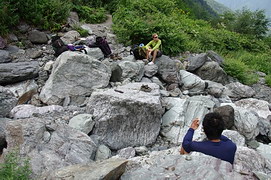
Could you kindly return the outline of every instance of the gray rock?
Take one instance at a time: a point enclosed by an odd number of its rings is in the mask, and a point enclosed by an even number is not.
[[[67,17],[67,22],[69,26],[73,27],[74,26],[79,25],[79,18],[77,12],[70,12],[70,14],[68,18]]]
[[[28,37],[28,38],[32,43],[37,44],[46,44],[48,42],[48,38],[46,34],[46,33],[38,31],[39,30],[32,30],[34,31],[30,31]]]
[[[246,109],[254,111],[261,117],[266,119],[270,114],[271,116],[271,111],[269,109],[269,103],[266,101],[253,98],[246,98],[248,99],[243,99],[235,102],[234,104],[237,106],[242,107]]]
[[[225,71],[221,68],[217,62],[211,61],[212,62],[207,62],[195,71],[195,74],[199,76],[200,78],[204,80],[208,80],[220,83],[224,85],[228,83],[229,83],[228,77]]]
[[[116,88],[118,89],[111,89],[104,91],[96,92],[92,93],[87,106],[87,112],[94,115],[93,116],[96,122],[93,133],[102,137],[102,143],[113,149],[117,149],[116,150],[131,146],[148,145],[154,143],[158,135],[160,128],[160,121],[163,111],[160,101],[160,94],[158,85],[152,83],[146,84],[151,88],[150,92],[140,91],[142,83],[132,83],[122,86]]]
[[[14,95],[12,92],[5,88],[1,86],[0,87],[0,117],[7,117],[12,109],[15,107],[18,101],[18,100]]]
[[[215,52],[211,50],[209,51],[207,51],[207,56],[211,58],[212,60],[212,61],[216,62],[221,66],[223,64],[224,60],[222,57]]]
[[[2,153],[2,150],[7,147],[6,138],[5,131],[6,125],[10,120],[11,122],[11,119],[5,118],[0,118],[0,153]]]
[[[180,84],[179,71],[181,66],[181,62],[177,60],[173,60],[171,59],[167,56],[163,55],[155,61],[155,63],[158,67],[158,75],[162,80],[168,84],[170,84],[175,83]]]
[[[80,36],[80,35],[77,31],[73,30],[72,31],[66,32],[61,38],[61,39],[64,43],[65,44],[72,44],[78,40]]]
[[[221,115],[224,122],[225,128],[227,129],[231,129],[233,127],[234,123],[234,108],[232,106],[228,105],[224,106],[221,106],[217,108],[214,109],[214,112],[216,112],[220,114]]]
[[[112,62],[114,63],[110,63],[111,73],[112,74],[110,80],[110,82],[120,82],[122,77],[122,73],[123,71],[121,67],[116,63]]]
[[[92,130],[95,123],[92,119],[92,115],[88,114],[80,114],[73,117],[73,118],[69,120],[69,126],[70,126],[83,132],[87,134]]]
[[[104,59],[104,55],[101,50],[100,48],[90,48],[86,47],[87,53],[88,55],[93,57],[94,58],[98,60],[100,60]]]
[[[235,120],[234,125],[237,129],[239,133],[243,135],[247,140],[251,140],[255,138],[259,133],[259,124],[258,126],[259,120],[259,116],[256,114],[246,109],[239,107],[232,107],[234,108],[234,112]]]
[[[264,100],[270,103],[271,103],[271,98],[270,93],[271,95],[271,88],[265,85],[255,84],[253,86],[252,84],[252,89],[254,90],[256,94],[255,93],[254,98]]]
[[[266,173],[270,175],[271,169],[270,163],[262,156],[259,153],[252,149],[250,149],[246,147],[239,146],[237,149],[235,156],[234,164],[234,168],[237,172],[250,175],[254,172],[256,171]]]
[[[0,63],[7,63],[12,61],[10,57],[9,56],[9,52],[5,50],[0,50]]]
[[[224,130],[222,134],[227,137],[232,141],[238,146],[245,146],[245,140],[244,136],[243,136],[236,131],[230,130]]]
[[[118,149],[117,156],[122,158],[127,159],[134,157],[136,153],[135,149],[132,147],[126,147],[128,148],[124,148],[119,150]]]
[[[144,66],[144,71],[145,71],[144,75],[147,77],[152,77],[156,74],[158,70],[158,66],[154,64],[153,66],[147,65]]]
[[[38,89],[38,85],[36,84],[34,80],[29,80],[25,81],[17,83],[10,85],[5,86],[5,88],[9,89],[14,95],[14,96],[18,98],[18,104],[23,104],[27,102],[31,99],[33,95],[37,94]]]
[[[95,158],[95,161],[99,161],[103,160],[108,159],[111,157],[112,157],[112,155],[111,151],[108,147],[104,145],[100,145],[97,150]]]
[[[7,153],[14,148],[18,148],[21,156],[24,157],[29,157],[30,161],[30,166],[33,172],[32,177],[34,179],[50,171],[71,165],[83,163],[88,163],[94,160],[95,155],[97,148],[96,144],[92,140],[89,136],[79,131],[74,129],[63,123],[57,123],[47,118],[33,118],[29,119],[10,121],[6,126],[6,140],[8,145],[5,153]],[[47,136],[50,134],[50,137]]]
[[[32,117],[37,114],[42,115],[48,113],[54,112],[55,111],[59,112],[63,111],[63,107],[61,106],[55,105],[39,107],[35,107],[34,105],[26,104],[22,105],[18,105],[11,110],[10,113],[10,117],[13,117],[15,119],[20,119]]]
[[[37,77],[38,75],[39,66],[38,62],[34,61],[32,62],[24,62],[12,63],[8,63],[0,64],[0,70],[1,68],[0,77],[0,85],[5,85],[14,83],[19,82]]]
[[[74,180],[110,180],[117,180],[124,172],[128,161],[122,159],[112,158],[107,160],[99,162],[95,162],[86,164],[79,164],[71,166],[68,166],[54,171],[47,175],[48,176],[43,179],[50,180],[61,180],[65,179]]]
[[[271,162],[271,143],[270,145],[259,143],[259,147],[255,150],[260,154],[267,160]]]
[[[144,74],[144,63],[141,61],[132,62],[130,61],[120,61],[119,64],[122,70],[122,79],[129,79],[133,80],[137,82],[141,81],[142,78]]]
[[[55,63],[51,74],[45,85],[42,89],[40,94],[40,98],[44,103],[49,104],[61,104],[65,97],[70,96],[72,104],[82,104],[84,100],[84,96],[90,95],[93,90],[99,88],[104,88],[109,84],[109,80],[111,76],[111,71],[109,67],[98,61],[90,56],[84,54],[75,52],[68,51],[61,54],[57,59]]]
[[[241,175],[235,172],[231,164],[225,161],[201,154],[192,153],[192,155],[184,155],[180,156],[175,148],[164,151],[156,152],[152,152],[149,156],[137,157],[130,159],[127,165],[127,171],[121,176],[121,180],[142,180],[175,179],[189,180],[194,179],[214,180],[219,179],[225,179],[229,180],[232,179],[239,180],[243,179]]]
[[[246,85],[244,85],[238,82],[234,82],[236,83],[231,83],[226,85],[227,89],[225,90],[225,94],[229,96],[232,99],[236,101],[237,100],[239,100],[245,98],[249,98],[254,96],[256,92],[250,87]]]
[[[215,103],[208,98],[209,97],[199,96],[194,96],[187,99],[171,98],[166,98],[167,103],[171,104],[171,108],[163,115],[162,120],[162,125],[160,133],[169,141],[172,143],[176,144],[180,144],[182,141],[193,120],[193,119],[198,118],[201,120],[203,119],[204,115],[213,110]],[[202,126],[200,122],[199,130],[194,132],[194,140],[202,140],[203,136],[203,135],[200,130]]]
[[[202,93],[207,88],[206,85],[205,81],[204,81],[199,77],[191,73],[184,70],[180,70],[180,78],[183,85],[182,86],[182,90],[189,90],[189,94],[190,92],[195,93]]]
[[[215,97],[216,98],[220,98],[223,94],[223,93],[226,88],[226,87],[219,83],[214,82],[212,81],[206,80],[204,81],[208,83],[207,91],[208,93],[209,94]]]
[[[205,64],[206,61],[208,61],[208,57],[206,53],[201,53],[201,54],[194,56],[190,56],[186,59],[185,60],[187,63],[186,70],[190,72],[192,72],[199,68],[204,64]]]

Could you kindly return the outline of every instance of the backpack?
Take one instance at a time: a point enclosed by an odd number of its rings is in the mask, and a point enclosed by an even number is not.
[[[130,51],[130,53],[132,56],[133,54],[136,60],[141,60],[146,58],[146,54],[142,46],[141,48],[139,45],[133,45]]]
[[[53,36],[52,39],[52,46],[54,50],[55,53],[54,54],[55,57],[57,57],[62,53],[69,50],[67,46],[65,44],[60,38],[60,36]]]
[[[106,40],[106,37],[102,37],[98,36],[97,35],[95,43],[91,44],[89,44],[89,47],[99,47],[103,53],[104,55],[104,57],[110,57],[108,56],[112,54],[112,52],[108,43]]]

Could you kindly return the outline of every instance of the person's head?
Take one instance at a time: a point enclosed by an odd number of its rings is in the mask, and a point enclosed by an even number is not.
[[[153,40],[158,40],[158,34],[156,33],[155,32],[152,36]]]
[[[217,113],[210,113],[206,114],[203,120],[202,126],[203,124],[203,129],[206,135],[209,140],[220,139],[220,137],[224,129],[224,122],[221,116]]]

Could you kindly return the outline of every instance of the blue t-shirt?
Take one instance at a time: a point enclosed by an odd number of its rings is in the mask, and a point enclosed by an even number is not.
[[[236,146],[231,140],[226,137],[222,135],[221,134],[220,142],[204,141],[200,142],[192,141],[194,130],[191,128],[190,128],[185,136],[183,140],[182,146],[187,153],[189,153],[192,151],[200,152],[220,159],[231,163],[233,165],[235,153],[237,148],[236,147]]]

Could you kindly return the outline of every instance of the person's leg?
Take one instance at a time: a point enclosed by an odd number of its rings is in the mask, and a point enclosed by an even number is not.
[[[151,50],[149,49],[147,49],[146,54],[146,59],[148,60],[150,56],[151,52]]]
[[[156,50],[158,49],[154,50],[152,56],[153,54],[152,61],[154,64],[157,54],[158,50]]]

